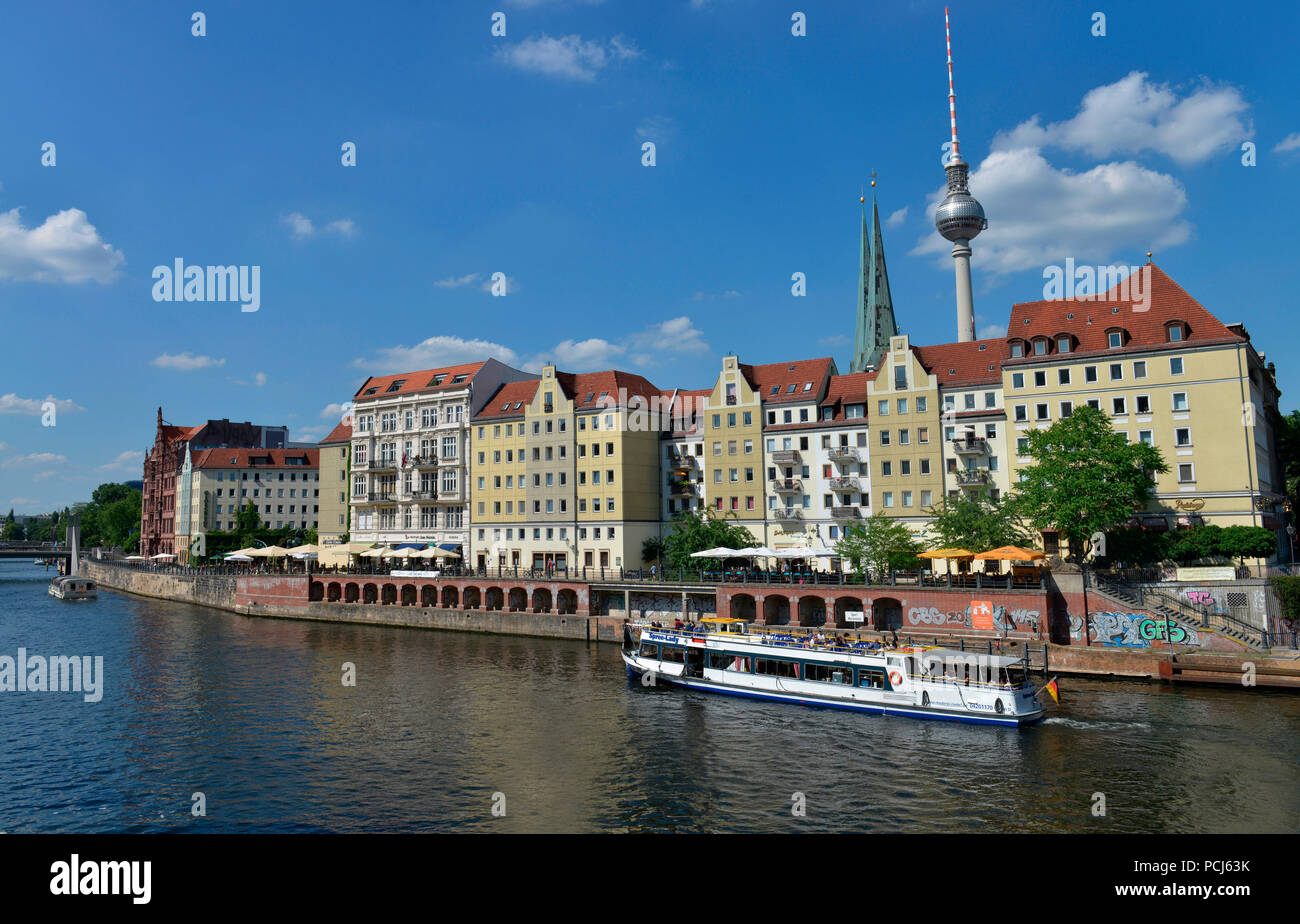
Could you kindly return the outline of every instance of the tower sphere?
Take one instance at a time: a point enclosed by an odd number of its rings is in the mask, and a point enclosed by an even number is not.
[[[987,227],[987,220],[981,204],[966,191],[950,191],[935,213],[935,225],[940,234],[949,241],[971,240]]]

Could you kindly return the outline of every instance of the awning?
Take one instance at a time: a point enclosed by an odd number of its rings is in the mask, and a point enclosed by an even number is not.
[[[393,547],[397,550],[408,549],[413,549],[417,550],[425,548],[426,543],[400,543]]]
[[[462,545],[461,543],[455,543],[449,542],[440,544],[436,547],[445,551],[457,552],[461,549]]]

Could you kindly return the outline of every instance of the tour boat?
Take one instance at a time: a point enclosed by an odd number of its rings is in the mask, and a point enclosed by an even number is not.
[[[64,576],[54,577],[49,584],[48,593],[52,596],[65,601],[76,601],[97,599],[97,588],[94,581],[86,577],[74,575],[70,576]]]
[[[752,633],[746,620],[705,616],[698,625],[672,629],[638,622],[639,640],[626,628],[622,656],[629,672],[647,686],[665,684],[703,691],[815,706],[856,710],[870,713],[1018,727],[1035,723],[1045,717],[1036,686],[1027,680],[1027,660],[926,646],[888,647],[875,642],[843,640],[768,627]]]

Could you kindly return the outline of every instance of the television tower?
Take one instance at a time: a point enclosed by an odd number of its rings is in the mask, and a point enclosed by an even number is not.
[[[968,191],[968,166],[960,155],[955,108],[955,93],[953,81],[951,43],[948,8],[945,8],[945,29],[947,40],[947,55],[951,133],[951,157],[945,167],[948,189],[947,196],[936,212],[935,225],[941,235],[953,243],[952,255],[955,260],[958,343],[975,340],[973,301],[970,267],[970,241],[989,225],[981,205]]]

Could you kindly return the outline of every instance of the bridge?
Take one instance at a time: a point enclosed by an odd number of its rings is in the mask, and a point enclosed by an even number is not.
[[[0,559],[66,558],[70,556],[70,550],[66,547],[55,548],[51,546],[38,544],[5,543],[0,545]]]

